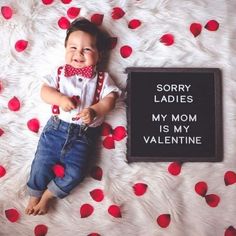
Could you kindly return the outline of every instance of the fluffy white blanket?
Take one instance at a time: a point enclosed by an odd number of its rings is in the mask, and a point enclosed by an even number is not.
[[[0,95],[0,236],[48,235],[67,236],[73,235],[134,236],[229,236],[236,235],[236,209],[235,205],[236,193],[236,136],[236,121],[235,117],[236,107],[235,93],[236,53],[236,0],[152,0],[103,0],[99,1],[93,0],[52,1],[40,0],[1,0],[0,5],[2,12],[0,16],[0,84],[1,88]],[[108,70],[120,88],[125,89],[127,76],[123,71],[129,66],[176,67],[216,67],[221,68],[223,75],[224,154],[224,161],[219,163],[184,163],[178,176],[172,174],[167,170],[171,163],[138,163],[126,164],[126,137],[119,141],[115,141],[115,147],[111,149],[104,148],[102,137],[96,154],[96,166],[102,169],[102,177],[98,171],[93,171],[73,193],[63,200],[58,200],[46,216],[28,216],[23,213],[28,200],[26,192],[26,184],[38,139],[44,125],[50,114],[50,107],[42,102],[39,95],[41,80],[44,75],[49,73],[52,68],[64,62],[64,48],[63,43],[65,31],[58,26],[58,21],[62,16],[71,21],[66,12],[71,7],[81,8],[79,15],[90,19],[94,14],[103,14],[102,24],[112,36],[118,38],[117,44],[111,53]],[[126,112],[124,102],[120,101],[106,119],[113,129],[118,126],[126,126]],[[37,133],[29,130],[26,123],[33,118],[40,120],[40,127]],[[8,108],[8,103],[15,96],[20,102],[19,111],[13,111]],[[168,46],[159,40],[165,34],[174,35],[174,43]],[[190,30],[191,23],[198,23],[203,26],[199,35],[193,35]],[[219,22],[219,28],[213,32],[203,27],[211,20]],[[129,45],[132,49],[131,55],[125,58],[121,55],[120,49],[125,45]],[[114,19],[113,7],[122,8],[125,14],[119,19]],[[140,20],[141,25],[134,29],[127,24],[134,19]],[[23,51],[24,41],[16,50],[15,45],[18,40],[24,40],[28,43]],[[89,212],[84,204],[89,204],[93,212]],[[7,6],[12,9],[13,16]]]

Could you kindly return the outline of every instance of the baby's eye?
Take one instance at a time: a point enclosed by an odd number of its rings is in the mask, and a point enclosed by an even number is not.
[[[76,50],[76,47],[69,47],[73,50]]]
[[[84,48],[84,51],[87,52],[91,51],[91,49],[89,48]]]

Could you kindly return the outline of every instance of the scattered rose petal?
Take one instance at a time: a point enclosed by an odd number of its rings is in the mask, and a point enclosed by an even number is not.
[[[13,13],[12,8],[8,6],[2,6],[1,8],[1,12],[4,18],[8,20],[9,19],[12,17]]]
[[[163,214],[157,217],[157,222],[160,227],[165,228],[169,226],[171,219],[171,218],[170,214]]]
[[[43,4],[47,5],[52,4],[54,0],[42,0]]]
[[[53,171],[56,176],[60,178],[63,178],[65,173],[65,169],[64,166],[63,166],[60,164],[55,164],[52,168]]]
[[[0,128],[0,137],[4,134],[4,130]]]
[[[175,162],[171,163],[168,167],[168,172],[173,175],[175,176],[179,175],[181,171],[182,163],[178,162]]]
[[[8,108],[12,111],[18,111],[20,108],[20,102],[18,98],[14,96],[13,98],[9,100],[8,104]]]
[[[92,206],[89,204],[83,204],[80,209],[80,212],[81,218],[85,218],[89,216],[93,213],[94,209],[93,206]]]
[[[6,173],[6,171],[4,167],[0,165],[0,178],[4,176]]]
[[[81,9],[76,7],[70,7],[67,11],[67,16],[71,19],[76,19],[74,18],[78,17],[79,14]]]
[[[113,133],[113,137],[115,141],[119,141],[123,139],[125,136],[126,138],[127,133],[126,135],[126,129],[122,126],[118,126],[114,129]]]
[[[213,207],[217,207],[220,201],[220,197],[218,195],[214,194],[208,194],[210,195],[206,195],[205,198],[206,201],[209,206]]]
[[[116,38],[118,37],[110,37],[108,40],[108,49],[110,49],[110,50],[115,48],[117,44],[118,39]]]
[[[202,29],[202,25],[199,23],[193,23],[190,25],[190,29],[191,33],[195,36],[193,37],[196,37],[201,33]]]
[[[103,14],[93,14],[91,17],[91,22],[99,26],[100,25],[102,24],[104,16]]]
[[[28,41],[24,40],[18,40],[15,44],[15,48],[17,52],[21,52],[25,50],[26,49],[28,45]]]
[[[3,83],[4,82],[0,81],[0,95],[2,93],[3,89]]]
[[[103,141],[102,143],[105,148],[110,149],[114,149],[115,147],[115,145],[113,137],[109,136],[107,136]]]
[[[224,236],[236,236],[236,230],[233,226],[229,226],[225,231],[225,232]]]
[[[225,186],[231,185],[235,183],[236,183],[236,173],[232,171],[227,171],[224,176],[225,185],[227,185]]]
[[[100,234],[96,233],[91,233],[87,236],[102,236]]]
[[[131,55],[132,51],[132,48],[130,46],[126,45],[122,46],[120,49],[120,53],[123,58],[127,58]]]
[[[90,192],[90,196],[92,197],[94,201],[99,202],[101,202],[104,198],[104,194],[102,190],[100,189],[95,189]]]
[[[198,182],[195,186],[195,192],[200,195],[200,196],[205,197],[206,193],[207,193],[208,187],[206,183],[202,181],[203,182]]]
[[[101,135],[104,136],[108,136],[108,135],[112,134],[112,128],[110,124],[109,126],[109,124],[104,122],[102,125],[102,130]]]
[[[218,30],[219,26],[219,23],[215,20],[210,20],[210,22],[209,20],[205,26],[206,29],[210,31],[214,31]]]
[[[139,27],[141,25],[141,21],[137,19],[135,19],[131,20],[128,24],[128,27],[131,29],[135,29]]]
[[[137,184],[133,185],[133,190],[136,196],[141,196],[146,192],[148,185],[144,183],[135,183]]]
[[[122,18],[125,14],[125,12],[120,7],[117,7],[113,8],[113,10],[111,14],[112,18],[115,20]]]
[[[17,221],[18,220],[20,216],[19,212],[15,209],[7,209],[6,211],[5,209],[5,214],[7,219],[11,222],[13,223]]]
[[[96,166],[92,168],[90,173],[91,177],[92,177],[96,180],[97,180],[101,181],[103,173],[102,169],[98,166]]]
[[[65,4],[69,4],[72,0],[61,0],[61,2]]]
[[[40,123],[38,119],[34,118],[32,119],[30,119],[27,123],[27,125],[28,129],[32,131],[33,132],[37,133],[39,129],[40,125]]]
[[[165,34],[160,38],[160,42],[167,46],[171,46],[174,42],[174,36],[171,34]]]
[[[34,228],[34,232],[35,236],[45,236],[46,235],[48,231],[48,227],[46,225],[40,224],[38,225]]]
[[[122,217],[120,209],[120,207],[116,205],[111,205],[108,209],[108,213],[111,215],[116,218],[121,218]]]
[[[68,29],[70,26],[70,21],[65,17],[61,17],[58,21],[58,26],[62,29]]]

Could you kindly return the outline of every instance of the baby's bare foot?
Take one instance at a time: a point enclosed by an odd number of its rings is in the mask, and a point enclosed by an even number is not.
[[[25,210],[25,214],[31,215],[31,213],[32,215],[34,211],[34,207],[40,202],[40,198],[35,197],[31,196],[29,200],[28,204]]]

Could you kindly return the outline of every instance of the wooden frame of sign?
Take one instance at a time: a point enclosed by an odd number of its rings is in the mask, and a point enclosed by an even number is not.
[[[146,161],[168,161],[191,162],[213,162],[222,161],[223,157],[222,92],[221,70],[217,68],[160,68],[130,67],[125,69],[128,74],[127,85],[127,113],[128,127],[127,158],[128,162]]]

